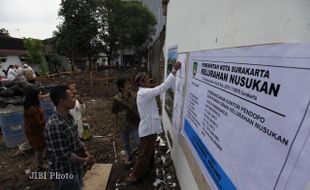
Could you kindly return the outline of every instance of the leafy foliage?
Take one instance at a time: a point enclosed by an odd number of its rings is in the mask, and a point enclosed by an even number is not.
[[[7,30],[4,28],[0,28],[0,37],[10,37],[10,35],[8,31],[9,30]]]
[[[38,66],[40,71],[40,74],[46,74],[48,70],[46,65],[44,57],[42,51],[43,46],[42,41],[34,39],[28,38],[24,38],[23,42],[25,47],[27,51],[26,62],[34,64]]]
[[[156,19],[154,15],[144,6],[141,3],[132,1],[109,0],[105,0],[101,9],[100,8],[101,13],[100,24],[101,22],[100,33],[100,38],[103,43],[103,50],[107,55],[109,60],[117,56],[116,52],[121,49],[127,48],[129,47],[137,49],[138,48],[144,48],[143,45],[147,45],[151,40],[151,36],[154,31],[154,27],[156,23]]]
[[[55,33],[58,40],[58,48],[60,52],[64,52],[68,57],[74,57],[78,55],[81,57],[96,57],[99,42],[96,37],[98,33],[98,24],[97,17],[99,4],[99,0],[61,0],[61,7],[59,11],[59,16],[64,20],[58,27],[58,31]]]
[[[144,6],[141,3],[132,1],[110,0],[62,0],[59,12],[59,16],[63,19],[62,23],[58,26],[58,30],[55,34],[57,41],[58,52],[63,53],[72,58],[79,56],[80,57],[88,57],[90,61],[95,60],[99,53],[99,52],[103,52],[107,55],[109,64],[112,58],[118,57],[117,52],[125,48],[145,48],[142,46],[147,46],[151,39],[150,37],[153,32],[156,21],[155,16]]]

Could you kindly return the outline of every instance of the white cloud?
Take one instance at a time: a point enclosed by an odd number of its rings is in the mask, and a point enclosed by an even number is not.
[[[47,38],[52,37],[52,34],[59,22],[58,17],[58,13],[60,0],[0,0],[0,28],[5,27],[13,37],[30,37],[39,39],[43,39]]]

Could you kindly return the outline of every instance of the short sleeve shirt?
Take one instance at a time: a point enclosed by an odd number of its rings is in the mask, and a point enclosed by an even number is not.
[[[120,130],[123,131],[130,131],[137,128],[139,123],[139,119],[136,102],[136,95],[135,93],[131,93],[128,98],[124,98],[124,96],[120,93],[116,95],[115,94],[113,101],[112,109],[112,113],[117,114],[118,116],[118,125]]]

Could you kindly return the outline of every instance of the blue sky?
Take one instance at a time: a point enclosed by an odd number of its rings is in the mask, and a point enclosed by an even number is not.
[[[25,37],[29,37],[39,39],[44,39],[52,37],[52,34],[59,22],[58,16],[59,4],[61,0],[0,0],[0,28],[6,28],[9,32],[12,37],[16,37],[20,38]]]

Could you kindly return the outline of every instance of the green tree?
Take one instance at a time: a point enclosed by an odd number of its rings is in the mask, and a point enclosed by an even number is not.
[[[107,55],[109,64],[112,59],[118,56],[117,51],[127,48],[143,49],[151,39],[150,37],[153,32],[156,21],[155,16],[144,6],[140,3],[136,2],[115,0],[62,0],[59,15],[62,21],[55,33],[57,41],[58,52],[63,52],[66,56],[71,58],[72,68],[74,57],[88,57],[91,66],[98,56],[99,52],[103,52]]]
[[[39,74],[47,74],[48,72],[47,66],[42,52],[43,46],[43,45],[42,41],[34,39],[28,38],[24,38],[23,42],[25,47],[27,51],[26,62],[34,64],[38,66],[40,71]]]
[[[71,67],[73,72],[74,66],[74,59],[77,52],[74,47],[74,45],[73,38],[70,38],[70,34],[71,32],[69,29],[66,25],[66,23],[62,23],[61,25],[57,26],[58,31],[55,31],[54,34],[56,38],[56,40],[55,44],[57,53],[61,54],[59,55],[64,55],[69,58],[70,58],[71,62]]]
[[[10,35],[8,31],[9,30],[7,30],[4,28],[0,28],[0,37],[10,37]]]
[[[133,1],[107,0],[105,0],[100,10],[100,32],[99,37],[102,43],[102,49],[106,54],[108,58],[108,64],[115,57],[117,56],[117,52],[126,48],[133,48],[137,51],[146,47],[151,40],[151,35],[155,32],[154,27],[156,23],[156,19],[154,15],[144,6],[141,3]]]
[[[57,30],[56,35],[58,42],[58,47],[60,51],[65,52],[66,56],[71,58],[72,68],[74,63],[73,61],[75,57],[88,57],[91,69],[92,69],[92,63],[96,58],[98,54],[98,48],[99,42],[97,37],[98,33],[98,9],[100,4],[100,0],[62,0],[60,6],[59,15],[63,22],[58,26],[58,32]]]

